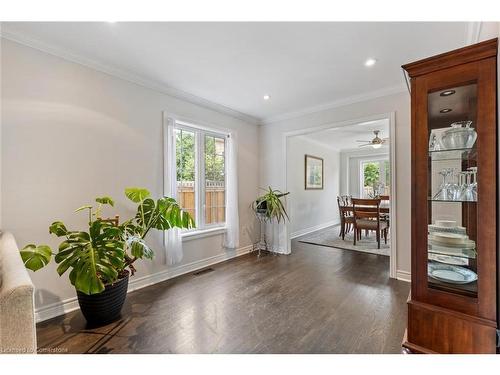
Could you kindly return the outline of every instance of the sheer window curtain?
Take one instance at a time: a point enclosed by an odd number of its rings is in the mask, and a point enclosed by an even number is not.
[[[174,119],[165,116],[164,131],[164,151],[165,155],[164,188],[164,195],[177,199],[176,162],[175,137],[174,127],[175,123]],[[176,227],[164,232],[164,242],[166,257],[166,263],[169,265],[173,265],[182,261],[183,255],[181,232],[181,230]]]
[[[227,180],[226,191],[227,196],[226,201],[226,232],[224,238],[223,247],[231,249],[235,249],[239,247],[239,223],[238,200],[238,179],[237,166],[238,158],[236,133],[231,133],[227,138],[226,161],[227,165],[226,169],[227,173],[226,182]]]

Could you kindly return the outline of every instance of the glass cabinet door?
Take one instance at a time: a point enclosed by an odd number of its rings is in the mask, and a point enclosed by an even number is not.
[[[428,203],[427,278],[429,288],[477,298],[478,283],[477,254],[477,202],[481,198],[477,188],[478,175],[482,172],[477,165],[477,86],[476,82],[463,85],[443,88],[427,94],[428,153]]]

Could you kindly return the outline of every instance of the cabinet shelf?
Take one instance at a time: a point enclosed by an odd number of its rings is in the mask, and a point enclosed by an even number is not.
[[[465,284],[452,284],[440,281],[435,279],[428,276],[428,283],[431,288],[441,290],[447,292],[466,296],[474,298],[477,298],[477,280],[471,283]]]
[[[454,248],[442,246],[437,246],[428,244],[428,253],[432,253],[463,258],[471,259],[475,259],[477,255],[476,249],[470,249]]]
[[[434,162],[456,160],[475,160],[477,155],[476,148],[461,148],[459,149],[451,149],[443,150],[429,151],[429,156],[430,160]]]
[[[453,203],[477,203],[477,199],[476,201],[464,200],[448,200],[434,199],[430,197],[429,196],[428,201],[433,202]]]

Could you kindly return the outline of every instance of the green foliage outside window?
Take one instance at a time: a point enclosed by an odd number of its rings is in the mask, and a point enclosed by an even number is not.
[[[378,182],[380,177],[380,172],[379,165],[380,164],[371,162],[369,163],[364,164],[364,185],[365,187],[369,186],[373,186],[374,183]]]
[[[195,181],[195,162],[196,158],[195,145],[195,133],[181,129],[176,129],[176,159],[177,181]],[[209,181],[225,181],[224,151],[225,147],[224,139],[207,135],[205,137],[205,178]]]
[[[195,173],[195,136],[193,132],[178,129],[176,132],[176,159],[177,181],[194,181]]]
[[[205,176],[206,180],[215,181],[224,181],[225,178],[224,173],[225,169],[224,162],[224,139],[206,135],[205,138]]]

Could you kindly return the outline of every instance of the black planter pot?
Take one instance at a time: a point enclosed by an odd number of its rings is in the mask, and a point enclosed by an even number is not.
[[[77,296],[81,311],[88,323],[93,325],[97,325],[111,322],[119,318],[127,294],[129,278],[129,273],[126,276],[118,280],[113,284],[107,285],[102,293],[90,295],[77,291]]]
[[[256,210],[258,214],[266,214],[267,212],[267,201],[263,201],[256,205]]]

